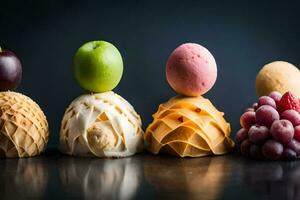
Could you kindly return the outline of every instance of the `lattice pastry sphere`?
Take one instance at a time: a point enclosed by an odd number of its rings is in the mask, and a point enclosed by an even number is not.
[[[143,149],[143,131],[141,127],[142,123],[139,115],[135,111],[133,107],[124,99],[120,96],[110,90],[109,92],[83,95],[74,100],[67,109],[62,120],[60,135],[60,148],[62,152],[71,155],[107,157],[122,157],[129,156]]]
[[[48,125],[46,118],[43,112],[37,104],[33,100],[26,96],[22,94],[8,91],[9,92],[0,92],[0,157],[28,157],[38,155],[43,152],[45,148],[48,141],[49,132]]]
[[[234,145],[233,141],[230,138],[230,124],[226,122],[223,117],[224,113],[218,111],[209,100],[202,97],[186,97],[178,96],[171,99],[167,102],[159,106],[158,111],[153,116],[154,120],[148,127],[145,134],[145,140],[148,150],[153,153],[156,154],[160,152],[166,153],[182,157],[199,157],[214,154],[218,155],[226,153],[232,149]]]

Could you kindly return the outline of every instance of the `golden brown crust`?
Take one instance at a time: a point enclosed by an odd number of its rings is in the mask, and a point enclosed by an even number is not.
[[[213,106],[209,100],[202,97],[186,97],[178,96],[171,99],[167,102],[159,106],[158,111],[153,116],[154,120],[148,127],[144,137],[149,151],[155,154],[161,152],[179,156],[182,157],[199,157],[213,154],[218,155],[226,153],[232,149],[234,145],[233,141],[229,138],[231,130],[229,122],[228,124],[223,117],[224,113],[220,112]]]
[[[26,96],[19,93],[13,92],[7,91],[9,92],[0,92],[0,156],[5,157],[28,157],[37,155],[41,153],[45,148],[48,141],[49,130],[48,129],[48,123],[45,116],[43,112],[40,108],[33,100]]]

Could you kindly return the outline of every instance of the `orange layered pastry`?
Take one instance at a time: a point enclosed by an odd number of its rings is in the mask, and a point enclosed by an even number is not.
[[[157,112],[153,116],[153,122],[148,127],[145,134],[145,140],[148,150],[154,154],[165,153],[182,157],[200,157],[214,154],[215,155],[219,155],[227,153],[234,147],[234,143],[230,138],[230,134],[231,130],[230,125],[224,118],[224,113],[217,110],[209,100],[201,96],[195,97],[176,96],[172,98],[167,102],[160,105]]]

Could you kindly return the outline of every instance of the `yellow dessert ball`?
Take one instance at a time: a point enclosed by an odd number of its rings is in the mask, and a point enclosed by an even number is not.
[[[273,91],[277,91],[283,94],[284,93],[288,91],[290,91],[294,94],[298,96],[300,96],[300,72],[298,68],[291,64],[287,62],[283,61],[276,61],[265,65],[259,72],[257,75],[256,80],[256,92],[258,96],[268,95]]]

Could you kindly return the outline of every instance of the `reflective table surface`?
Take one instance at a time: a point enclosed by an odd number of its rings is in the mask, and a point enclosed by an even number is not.
[[[52,199],[56,198],[63,199],[71,199],[75,198],[86,199],[169,199],[230,199],[300,199],[300,162],[269,162],[250,160],[244,158],[234,153],[229,155],[212,157],[183,159],[161,155],[156,156],[145,153],[122,159],[103,159],[71,157],[62,154],[54,149],[49,149],[45,154],[38,157],[21,159],[0,159],[0,199],[30,199],[35,198]]]

